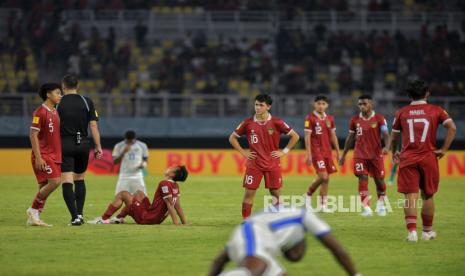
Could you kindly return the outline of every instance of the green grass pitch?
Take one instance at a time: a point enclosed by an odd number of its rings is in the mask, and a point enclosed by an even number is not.
[[[26,211],[36,191],[36,185],[33,176],[0,176],[0,275],[205,275],[213,258],[223,247],[233,227],[241,221],[241,200],[243,191],[240,177],[190,177],[187,182],[181,185],[181,201],[190,225],[178,227],[172,226],[169,217],[162,225],[142,226],[133,224],[131,218],[126,225],[84,225],[80,227],[68,227],[68,214],[59,188],[48,200],[42,218],[54,226],[50,228],[26,227]],[[402,209],[395,208],[387,217],[362,217],[355,213],[322,214],[323,218],[332,226],[334,235],[340,240],[352,257],[359,271],[364,275],[465,275],[465,183],[463,178],[442,180],[436,199],[436,212],[434,227],[438,234],[437,240],[410,244],[404,241],[406,234]],[[322,247],[316,239],[308,234],[307,255],[301,262],[293,264],[280,260],[291,275],[345,275],[343,271],[327,250]],[[89,176],[87,180],[87,199],[85,209],[86,220],[101,215],[113,196],[117,176]],[[355,177],[333,178],[330,183],[330,194],[348,196],[357,194],[357,186]],[[283,191],[285,195],[301,195],[312,178],[304,177],[286,177]],[[150,176],[146,178],[148,191],[151,197],[160,177]],[[258,211],[263,205],[263,195],[268,194],[261,188],[257,194],[254,211]],[[402,196],[395,191],[395,186],[388,186],[388,196],[393,203]],[[370,192],[375,191],[374,184],[370,181]]]

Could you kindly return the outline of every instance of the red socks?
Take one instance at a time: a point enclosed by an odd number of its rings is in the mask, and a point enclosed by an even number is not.
[[[386,185],[384,184],[380,185],[376,185],[377,191],[378,200],[383,200],[385,195],[386,189]]]
[[[406,225],[409,232],[410,231],[416,231],[416,223],[417,217],[416,215],[414,216],[405,216]]]
[[[307,195],[312,196],[313,193],[315,192],[316,188],[312,187],[314,186],[312,185],[308,188]]]
[[[369,196],[368,187],[368,181],[364,180],[360,180],[359,183],[358,187],[359,193],[361,198],[362,206],[369,206],[370,204],[368,196]]]
[[[423,214],[421,215],[422,217],[423,227],[423,231],[427,232],[432,231],[433,219],[433,215],[427,215]]]
[[[102,216],[102,219],[105,220],[109,219],[119,208],[120,207],[116,207],[111,204],[109,204],[106,211],[105,212]]]
[[[128,215],[130,210],[130,206],[127,206],[123,208],[121,212],[117,215],[117,218],[124,218]]]
[[[242,203],[242,213],[243,219],[247,219],[250,216],[252,208],[252,204],[246,203]]]
[[[46,201],[46,197],[43,196],[39,191],[36,195],[33,201],[31,208],[41,211],[42,210],[44,206]]]

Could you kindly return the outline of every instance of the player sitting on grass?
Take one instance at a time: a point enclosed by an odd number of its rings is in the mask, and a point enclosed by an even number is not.
[[[337,260],[344,268],[349,275],[357,275],[356,270],[349,256],[339,243],[330,232],[330,227],[320,219],[316,215],[312,210],[301,208],[281,208],[276,212],[257,213],[235,228],[224,250],[217,256],[212,265],[209,274],[211,276],[220,274],[224,276],[229,275],[241,276],[270,275],[286,275],[284,268],[283,269],[274,257],[282,253],[289,261],[296,262],[302,259],[306,249],[305,232],[309,232],[319,239],[324,246],[330,250]],[[232,260],[238,267],[235,269],[221,273],[226,263]]]
[[[179,198],[180,194],[177,181],[184,182],[188,176],[188,172],[185,166],[175,166],[167,169],[165,173],[165,179],[160,182],[154,196],[152,205],[148,198],[142,191],[138,191],[132,195],[127,191],[120,191],[115,197],[112,203],[109,204],[103,215],[88,223],[95,224],[123,223],[125,215],[129,215],[134,219],[137,224],[161,224],[169,214],[174,224],[179,226],[178,215],[183,225],[187,223],[185,216],[181,207]],[[124,201],[125,207],[117,217],[110,220],[110,217],[122,207]]]

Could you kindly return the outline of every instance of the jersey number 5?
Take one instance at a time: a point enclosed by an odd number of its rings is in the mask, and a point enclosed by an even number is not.
[[[409,128],[409,137],[410,143],[414,143],[415,141],[414,125],[415,123],[419,123],[423,124],[423,130],[422,135],[420,139],[420,142],[425,143],[428,132],[429,126],[430,124],[428,120],[424,118],[419,118],[415,119],[407,119],[407,121]]]

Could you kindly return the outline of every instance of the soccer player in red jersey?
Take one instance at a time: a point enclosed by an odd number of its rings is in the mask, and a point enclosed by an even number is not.
[[[37,226],[49,226],[40,219],[40,214],[45,204],[47,198],[60,184],[61,168],[60,170],[61,158],[60,119],[55,107],[59,103],[62,96],[61,85],[54,83],[44,83],[39,90],[39,96],[43,99],[43,104],[34,111],[32,121],[30,128],[30,138],[32,150],[31,159],[34,172],[39,186],[39,190],[34,199],[31,207],[27,209],[28,220],[26,225]]]
[[[307,165],[309,166],[313,165],[317,173],[317,178],[313,181],[308,190],[306,195],[307,204],[309,204],[312,195],[319,186],[320,188],[320,211],[329,213],[333,211],[327,207],[327,200],[329,179],[329,175],[337,171],[332,158],[332,150],[331,145],[335,148],[337,159],[339,159],[340,150],[338,140],[336,134],[336,129],[334,119],[331,115],[326,114],[326,111],[329,106],[329,101],[327,97],[322,95],[320,95],[314,98],[314,111],[305,117],[305,146],[307,155],[306,160]]]
[[[432,230],[434,211],[434,202],[433,198],[438,189],[439,179],[438,159],[442,158],[450,146],[455,136],[456,130],[455,124],[446,111],[438,106],[426,103],[429,96],[428,86],[422,81],[416,80],[408,83],[406,91],[411,100],[411,104],[400,109],[396,113],[392,128],[391,141],[391,146],[394,162],[399,163],[398,180],[398,192],[403,193],[405,197],[404,206],[405,219],[408,231],[407,241],[416,242],[418,238],[416,230],[417,208],[418,193],[420,189],[423,202],[421,213],[423,225],[422,240],[433,240],[437,234]],[[447,131],[443,146],[436,149],[436,137],[439,123],[443,125]],[[400,154],[396,149],[402,135],[402,146]]]
[[[352,117],[349,126],[349,134],[346,139],[344,149],[341,157],[339,160],[339,165],[344,165],[346,154],[355,141],[354,160],[354,174],[359,178],[359,184],[358,188],[363,207],[362,216],[372,216],[372,210],[370,207],[370,202],[368,188],[368,175],[372,176],[376,184],[378,200],[377,202],[376,211],[379,216],[386,216],[386,209],[384,205],[384,199],[386,190],[386,186],[384,181],[385,173],[383,155],[388,154],[389,148],[389,132],[385,118],[380,114],[375,113],[373,109],[373,103],[371,95],[363,95],[358,98],[358,105],[361,113]],[[384,141],[385,147],[383,148],[381,144],[381,134]]]
[[[146,196],[143,191],[138,191],[132,195],[127,191],[122,191],[117,194],[112,202],[108,205],[107,209],[102,216],[97,218],[93,221],[89,221],[90,224],[107,224],[112,223],[116,224],[123,223],[125,216],[130,215],[134,219],[137,224],[161,224],[169,214],[174,225],[179,225],[178,215],[182,224],[188,224],[179,200],[180,193],[177,181],[184,182],[188,176],[188,172],[184,166],[175,166],[167,169],[165,173],[165,179],[160,182],[155,193],[152,204]],[[110,219],[115,212],[120,209],[124,202],[125,207],[116,218]]]
[[[244,219],[250,216],[255,195],[262,179],[265,178],[265,186],[273,197],[275,205],[279,203],[280,190],[282,186],[282,179],[280,163],[280,158],[289,152],[299,139],[299,135],[293,130],[282,120],[273,116],[269,113],[272,103],[272,98],[268,95],[264,94],[256,95],[255,102],[255,115],[242,121],[233,133],[229,137],[230,144],[242,155],[247,159],[245,175],[243,181],[243,186],[245,189],[242,206],[242,215]],[[279,149],[279,142],[282,133],[291,137],[286,147],[282,150]],[[238,137],[246,135],[250,150],[248,151],[242,148],[238,141]]]

